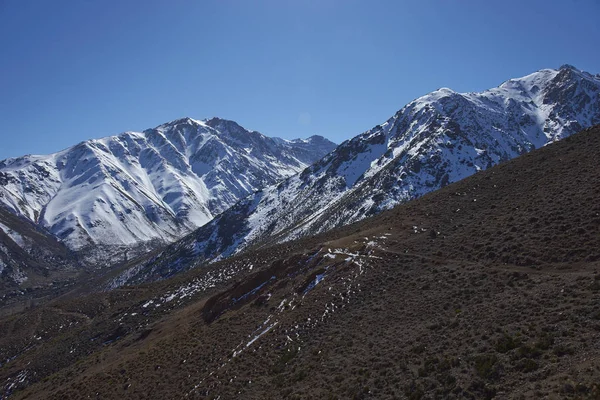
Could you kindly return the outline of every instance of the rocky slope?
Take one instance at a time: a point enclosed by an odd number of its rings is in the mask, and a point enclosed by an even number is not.
[[[204,224],[242,198],[262,188],[300,171],[333,149],[333,143],[319,136],[291,141],[267,137],[255,131],[248,131],[234,122],[215,118],[203,122],[187,118],[167,123],[141,133],[129,132],[97,140],[90,140],[49,156],[28,156],[0,161],[0,202],[13,212],[48,230],[70,248],[83,254],[91,261],[100,259],[105,263],[115,263],[116,259],[107,261],[107,256],[117,254],[125,259],[138,249],[153,243],[168,243]]]
[[[0,320],[0,395],[16,399],[147,398],[254,399],[345,398],[366,399],[508,399],[531,398],[558,399],[597,399],[600,394],[600,273],[600,169],[600,130],[598,126],[482,172],[370,218],[319,235],[243,253],[164,281],[85,296],[64,297],[38,308]]]
[[[521,78],[508,80],[498,87],[479,93],[459,93],[443,88],[415,100],[404,107],[386,122],[341,144],[336,150],[302,172],[277,185],[266,188],[242,200],[209,223],[170,247],[152,262],[132,267],[113,283],[113,287],[128,282],[140,282],[165,277],[203,262],[228,256],[248,247],[283,241],[317,233],[370,216],[527,152],[568,136],[585,127],[600,123],[600,75],[592,75],[565,64],[559,69],[545,69]]]
[[[68,281],[77,275],[78,265],[76,258],[69,250],[52,235],[24,218],[17,216],[0,206],[0,307],[23,302],[31,297],[34,291],[39,298],[41,292],[59,292]]]

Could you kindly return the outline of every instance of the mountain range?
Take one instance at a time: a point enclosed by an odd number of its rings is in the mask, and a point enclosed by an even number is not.
[[[333,151],[309,167],[279,183],[264,188],[241,200],[212,220],[150,260],[131,266],[111,283],[110,287],[165,278],[181,271],[232,255],[246,249],[269,245],[323,232],[371,216],[525,153],[566,137],[584,128],[600,123],[600,76],[581,71],[570,65],[565,65],[558,69],[544,69],[521,78],[511,79],[492,89],[477,93],[458,93],[446,88],[439,89],[409,103],[384,123],[341,144]]]
[[[374,399],[597,399],[600,395],[600,309],[600,187],[600,128],[599,124],[369,218],[313,236],[244,252],[166,280],[109,291],[69,293],[13,315],[0,315],[0,397],[15,399],[184,399],[297,399],[301,398]]]
[[[410,102],[387,121],[337,146],[321,136],[292,140],[274,139],[244,128],[234,122],[216,118],[201,121],[188,118],[179,119],[142,132],[131,132],[96,140],[90,140],[49,156],[27,156],[0,161],[0,210],[12,223],[1,225],[0,259],[2,280],[10,287],[23,287],[22,282],[52,282],[56,276],[69,280],[77,270],[104,269],[121,264],[115,277],[107,284],[108,288],[160,279],[253,248],[262,247],[320,233],[373,215],[562,138],[600,122],[600,77],[566,64],[558,69],[545,69],[479,93],[458,93],[444,87]]]
[[[47,231],[78,255],[80,261],[87,265],[112,265],[155,247],[172,242],[207,222],[242,198],[301,171],[335,148],[335,144],[320,136],[313,136],[307,139],[287,140],[267,137],[255,131],[246,130],[234,122],[216,118],[203,121],[184,118],[141,132],[126,132],[121,135],[86,141],[65,150],[46,156],[27,156],[0,161],[0,203],[8,210]]]

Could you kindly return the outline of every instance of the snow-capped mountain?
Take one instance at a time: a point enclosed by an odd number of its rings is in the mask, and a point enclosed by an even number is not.
[[[46,156],[28,156],[4,160],[0,164],[0,201],[10,210],[43,227],[59,238],[71,249],[87,255],[90,260],[123,251],[123,257],[152,243],[168,243],[204,224],[242,198],[262,188],[275,183],[300,171],[332,150],[336,145],[320,136],[290,141],[266,136],[243,128],[234,122],[216,118],[200,121],[186,118],[167,123],[140,133],[130,132],[97,140],[89,140],[57,153]]]
[[[545,69],[518,79],[511,79],[492,89],[479,93],[458,93],[446,88],[437,90],[411,102],[384,123],[343,143],[327,156],[298,174],[245,198],[206,225],[171,246],[152,262],[127,271],[115,284],[161,278],[204,261],[228,256],[248,247],[284,241],[323,231],[359,220],[459,180],[491,166],[570,135],[600,122],[600,75],[592,75],[565,64],[561,69]]]

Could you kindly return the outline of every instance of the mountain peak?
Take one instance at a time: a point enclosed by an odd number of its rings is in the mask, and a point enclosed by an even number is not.
[[[572,65],[568,64],[564,64],[558,69],[561,70],[565,70],[580,71],[577,68]]]
[[[324,141],[328,141],[330,140],[321,135],[312,135],[306,139],[309,141],[317,141],[321,142]]]
[[[252,139],[249,137],[260,136],[262,139],[267,137],[256,131],[247,129],[238,124],[237,122],[217,117],[213,117],[203,121],[204,124],[218,131],[223,135],[233,138],[238,141],[245,142]]]
[[[209,126],[214,128],[218,126],[234,127],[243,129],[237,122],[230,120],[218,117],[214,117],[203,120],[204,123]]]
[[[156,127],[155,129],[162,128],[167,128],[179,125],[193,125],[197,126],[201,125],[205,125],[203,121],[196,120],[192,118],[188,117],[182,117],[162,124]]]
[[[224,119],[216,116],[212,116],[214,117],[204,119],[203,122],[205,122],[207,124],[212,124],[217,123],[221,121],[227,121]]]

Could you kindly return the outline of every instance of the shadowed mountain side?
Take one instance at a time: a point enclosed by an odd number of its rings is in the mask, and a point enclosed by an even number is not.
[[[23,218],[17,216],[0,206],[0,307],[4,308],[13,305],[18,307],[30,301],[32,297],[40,298],[59,293],[73,284],[73,279],[82,272],[78,266],[77,260],[71,252],[51,234]]]

